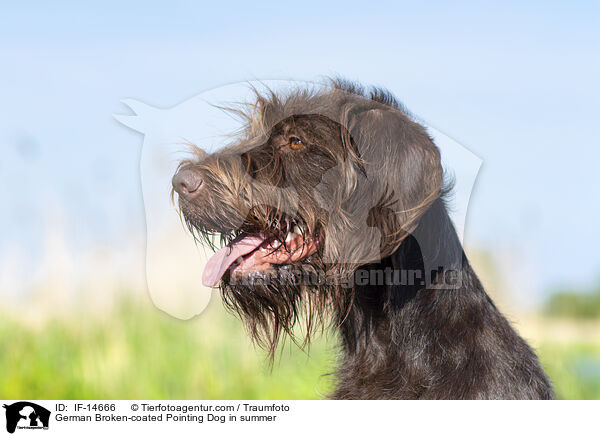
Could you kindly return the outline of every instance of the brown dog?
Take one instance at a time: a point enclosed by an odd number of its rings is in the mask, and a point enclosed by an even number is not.
[[[197,159],[183,162],[172,182],[184,217],[194,235],[208,239],[219,234],[225,246],[210,259],[203,274],[205,285],[222,287],[224,302],[244,319],[253,338],[270,351],[272,358],[281,334],[293,336],[293,327],[300,320],[304,320],[307,343],[315,329],[330,322],[340,333],[343,351],[337,372],[338,382],[333,398],[356,399],[482,399],[487,398],[552,399],[552,388],[533,351],[513,330],[488,297],[465,256],[444,204],[445,188],[439,151],[423,127],[414,121],[389,93],[376,89],[368,91],[340,80],[324,90],[297,90],[286,95],[259,95],[249,110],[239,111],[247,126],[232,145],[210,156],[198,150]]]

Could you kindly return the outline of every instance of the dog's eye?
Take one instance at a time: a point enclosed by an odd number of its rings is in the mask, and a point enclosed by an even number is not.
[[[304,144],[300,138],[296,137],[291,137],[289,141],[289,143],[290,147],[294,150],[298,150],[302,148],[303,148]]]

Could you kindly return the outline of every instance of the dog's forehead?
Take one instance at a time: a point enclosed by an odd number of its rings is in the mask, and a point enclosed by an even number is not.
[[[258,95],[256,101],[245,106],[247,111],[244,117],[246,122],[245,132],[247,136],[257,136],[267,133],[284,124],[296,125],[311,121],[313,116],[325,117],[331,120],[340,120],[340,116],[344,109],[344,104],[348,102],[348,96],[338,90],[321,91],[314,94],[299,92],[288,94],[282,94],[270,93],[266,95]]]
[[[296,121],[296,117],[292,116],[280,121],[271,128],[269,132],[269,136],[284,135],[291,131],[295,130],[303,124]]]
[[[295,132],[302,131],[309,132],[315,128],[334,123],[335,121],[323,115],[317,114],[298,114],[287,117],[276,124],[270,129],[270,136],[282,134],[287,134],[291,132]]]

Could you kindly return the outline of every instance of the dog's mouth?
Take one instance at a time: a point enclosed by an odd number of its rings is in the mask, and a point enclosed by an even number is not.
[[[202,279],[205,286],[215,287],[228,271],[231,278],[237,279],[257,273],[266,273],[278,265],[292,264],[304,261],[317,251],[319,244],[319,238],[308,233],[305,226],[293,220],[282,220],[277,225],[271,226],[267,232],[243,232],[214,254],[208,261],[204,270]]]

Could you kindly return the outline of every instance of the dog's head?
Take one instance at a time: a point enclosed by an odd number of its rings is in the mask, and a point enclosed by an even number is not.
[[[209,241],[217,234],[224,245],[209,261],[202,276],[206,285],[223,287],[225,301],[245,319],[253,336],[273,352],[281,332],[292,333],[293,324],[305,313],[308,335],[329,308],[339,311],[348,310],[352,300],[352,286],[345,286],[359,267],[391,255],[417,224],[420,216],[440,194],[442,175],[439,152],[422,126],[414,122],[389,94],[378,90],[368,92],[338,81],[325,90],[313,92],[301,90],[282,96],[271,93],[259,95],[248,111],[239,111],[247,126],[229,147],[209,156],[198,148],[197,158],[182,162],[173,180],[181,211],[192,233]]]

